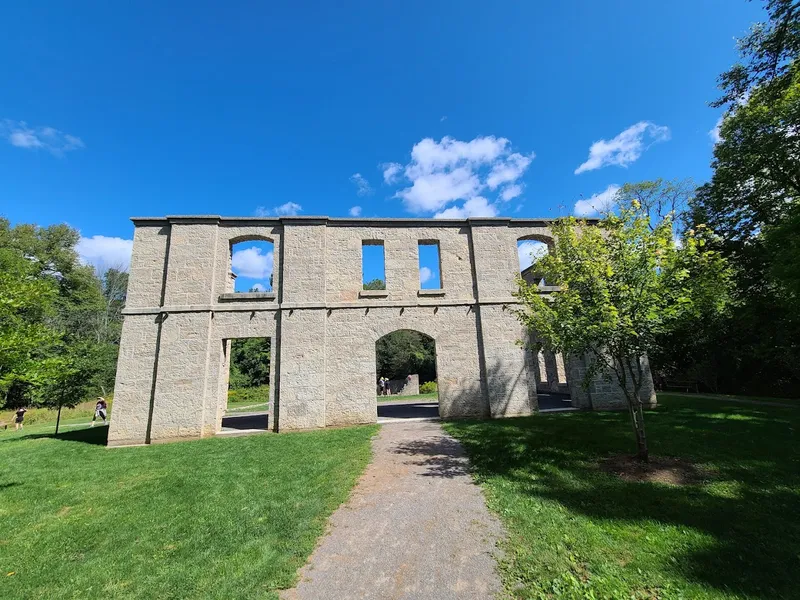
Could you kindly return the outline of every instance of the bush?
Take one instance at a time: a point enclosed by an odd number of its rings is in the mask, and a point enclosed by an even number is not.
[[[255,404],[265,403],[269,402],[269,385],[264,385],[262,386],[234,389],[229,390],[228,395],[228,402]]]
[[[438,387],[436,381],[429,381],[420,385],[419,390],[421,394],[425,394],[438,393]]]

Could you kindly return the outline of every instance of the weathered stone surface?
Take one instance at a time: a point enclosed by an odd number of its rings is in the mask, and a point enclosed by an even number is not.
[[[276,430],[305,429],[376,421],[375,382],[375,342],[381,337],[399,329],[414,329],[435,339],[440,408],[442,417],[499,417],[531,414],[537,410],[537,371],[560,383],[564,370],[576,406],[602,408],[623,406],[621,395],[599,378],[587,394],[577,383],[586,366],[581,357],[539,372],[536,357],[516,342],[526,337],[513,313],[518,239],[551,240],[547,220],[472,219],[458,221],[301,218],[263,219],[200,216],[135,219],[136,231],[109,443],[114,444],[148,443],[212,435],[220,429],[227,393],[230,339],[268,336],[272,341],[271,409]],[[274,243],[274,299],[263,294],[232,298],[231,245],[247,240],[266,240]],[[384,243],[386,291],[380,298],[362,294],[361,252],[364,241]],[[441,289],[435,295],[420,293],[418,251],[420,241],[439,243],[441,266]]]

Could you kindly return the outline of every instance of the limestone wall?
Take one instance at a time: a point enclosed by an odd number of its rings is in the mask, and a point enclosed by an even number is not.
[[[272,341],[271,421],[277,431],[375,422],[375,341],[398,329],[415,329],[435,339],[440,412],[443,417],[499,417],[531,414],[537,410],[535,365],[525,348],[516,343],[526,337],[513,313],[515,281],[518,272],[517,239],[550,240],[547,220],[474,219],[462,220],[396,220],[299,218],[264,219],[256,218],[227,219],[214,216],[133,219],[136,226],[109,444],[147,443],[214,435],[219,429],[227,398],[230,339],[248,337],[269,337]],[[273,293],[232,294],[231,245],[245,240],[268,240],[274,244]],[[384,244],[386,292],[363,294],[361,255],[364,240]],[[439,243],[442,290],[420,290],[418,246],[421,241]]]

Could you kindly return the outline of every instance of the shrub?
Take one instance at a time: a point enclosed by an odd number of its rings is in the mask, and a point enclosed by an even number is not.
[[[262,386],[234,389],[229,390],[228,395],[228,402],[255,404],[265,403],[269,402],[269,385],[264,385]]]
[[[425,394],[438,393],[438,387],[436,381],[429,381],[420,385],[419,390],[421,394]]]

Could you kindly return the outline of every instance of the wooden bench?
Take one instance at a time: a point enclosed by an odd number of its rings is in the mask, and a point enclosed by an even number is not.
[[[668,379],[664,382],[664,389],[667,390],[672,389],[684,391],[687,393],[691,392],[698,393],[699,391],[699,386],[697,381],[690,380]]]

